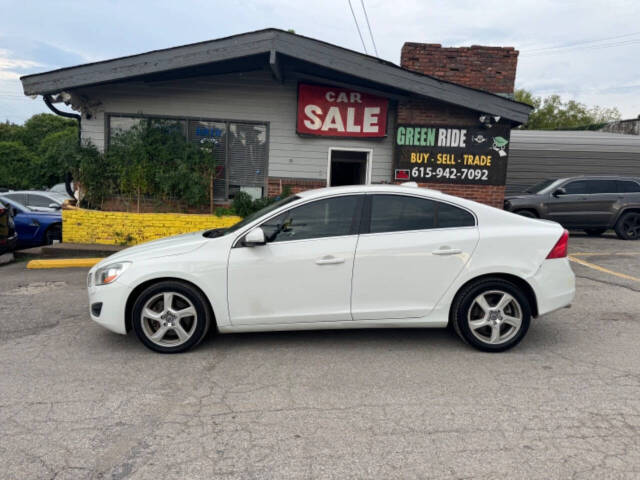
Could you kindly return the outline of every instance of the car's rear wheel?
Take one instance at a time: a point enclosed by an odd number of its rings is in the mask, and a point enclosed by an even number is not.
[[[590,229],[585,229],[585,233],[589,236],[599,236],[603,234],[607,229],[605,228],[588,228]]]
[[[640,212],[627,212],[620,217],[615,226],[615,231],[618,237],[625,240],[636,240],[640,238]]]
[[[461,338],[474,347],[481,350],[491,352],[500,352],[511,348],[518,344],[525,335],[529,327],[531,318],[531,307],[526,295],[518,286],[506,280],[488,278],[469,285],[458,294],[454,302],[451,320],[456,331]]]
[[[132,324],[137,336],[145,346],[155,351],[163,353],[176,353],[183,352],[197,345],[207,334],[210,323],[210,315],[206,300],[200,291],[187,284],[174,281],[164,281],[153,285],[143,291],[135,302],[132,315]]]
[[[538,217],[533,211],[527,210],[517,210],[513,213],[529,218],[538,218]]]

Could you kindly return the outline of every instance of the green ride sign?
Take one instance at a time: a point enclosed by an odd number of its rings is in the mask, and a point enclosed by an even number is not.
[[[407,181],[470,184],[504,185],[506,180],[510,127],[497,124],[491,128],[479,127],[466,127],[407,125],[397,125],[395,136],[395,180]]]

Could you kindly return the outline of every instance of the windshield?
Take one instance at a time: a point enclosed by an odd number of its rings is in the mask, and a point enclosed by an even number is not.
[[[280,200],[267,206],[260,210],[249,215],[239,222],[224,231],[223,236],[233,232],[238,230],[264,215],[294,201],[298,200],[301,197],[295,196],[290,196]]]
[[[560,180],[546,179],[526,189],[524,193],[537,194],[542,193],[555,183]]]

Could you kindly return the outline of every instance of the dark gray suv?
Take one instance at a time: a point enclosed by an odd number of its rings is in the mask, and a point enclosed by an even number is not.
[[[529,217],[553,220],[568,228],[585,230],[588,235],[599,235],[612,227],[619,237],[626,240],[635,240],[640,238],[640,178],[612,176],[581,176],[577,177],[549,180],[545,180],[528,189],[522,194],[505,197],[504,208],[509,211]]]

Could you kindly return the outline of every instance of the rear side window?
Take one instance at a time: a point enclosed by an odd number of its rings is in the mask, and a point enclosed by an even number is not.
[[[591,180],[587,182],[587,193],[591,194],[610,193],[616,193],[617,189],[616,182],[613,180]]]
[[[438,228],[445,228],[464,227],[475,226],[475,219],[473,215],[467,211],[449,204],[442,203],[438,203],[437,210],[437,222]]]
[[[446,228],[475,226],[475,219],[472,214],[460,208],[447,204],[427,199],[408,196],[392,195],[373,195],[371,201],[371,212],[370,233],[376,233],[419,230],[438,228]]]
[[[375,233],[417,230],[435,228],[436,203],[430,200],[413,197],[409,197],[396,195],[374,195],[371,200],[371,215],[370,232]]]
[[[634,181],[626,180],[619,180],[621,181],[616,181],[617,185],[617,191],[620,193],[640,193],[640,184]]]

